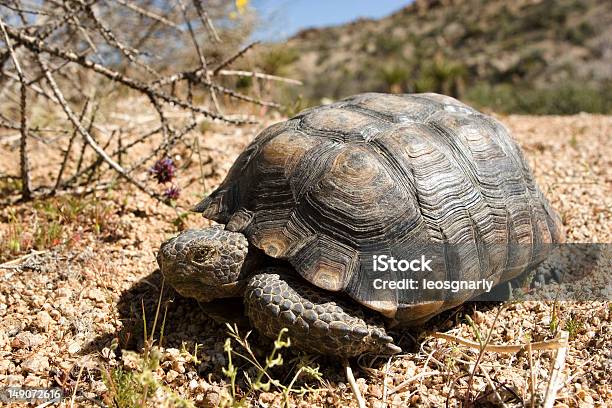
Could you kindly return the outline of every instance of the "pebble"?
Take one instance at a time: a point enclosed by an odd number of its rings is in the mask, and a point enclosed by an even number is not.
[[[213,389],[210,390],[204,394],[204,397],[202,401],[202,407],[209,408],[217,407],[220,405],[221,399],[221,390]]]
[[[478,324],[482,323],[486,321],[486,316],[483,312],[479,311],[475,311],[472,317],[472,319],[474,322],[474,323]]]
[[[172,368],[179,373],[183,374],[186,371],[184,366],[183,362],[178,361],[174,361],[172,364]]]
[[[177,361],[180,355],[180,350],[179,350],[175,348],[169,348],[165,349],[165,356],[168,360],[173,361]]]
[[[11,346],[16,349],[32,349],[40,345],[43,341],[42,336],[32,333],[28,331],[24,331],[19,333],[18,333],[12,341]]]
[[[4,349],[9,343],[9,338],[7,334],[6,334],[4,330],[0,329],[0,349]]]
[[[104,292],[103,292],[99,289],[95,288],[91,288],[88,292],[88,293],[87,297],[92,300],[94,300],[100,303],[104,302],[105,301],[105,297]]]
[[[22,386],[24,382],[24,377],[21,375],[8,375],[6,378],[6,384],[9,386]]]
[[[80,343],[74,342],[68,346],[68,351],[70,354],[74,354],[78,353],[81,349]]]
[[[383,402],[379,400],[372,398],[370,398],[369,401],[371,407],[374,408],[385,408],[386,406],[387,405]]]
[[[12,371],[11,368],[14,368],[14,365],[8,360],[0,360],[0,374],[5,374],[8,372]]]
[[[49,368],[49,361],[47,357],[38,355],[34,355],[21,363],[21,367],[24,372],[37,373],[41,373],[46,372]]]
[[[259,397],[259,401],[266,404],[269,404],[273,402],[275,398],[275,396],[273,393],[267,392],[262,392]]]
[[[369,389],[369,394],[376,398],[382,398],[383,392],[383,390],[381,386],[377,384],[370,384]]]
[[[52,318],[48,312],[43,310],[43,311],[38,312],[36,316],[37,325],[42,329],[46,331],[47,331],[48,328],[50,324],[54,322]]]
[[[355,380],[359,389],[362,394],[364,394],[367,392],[368,386],[366,381],[365,378],[358,378]]]
[[[179,373],[173,370],[169,370],[166,374],[166,380],[169,382],[173,382],[179,375]]]

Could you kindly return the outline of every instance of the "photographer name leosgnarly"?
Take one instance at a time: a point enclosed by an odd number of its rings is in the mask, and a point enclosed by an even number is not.
[[[407,278],[394,280],[378,278],[372,281],[373,288],[377,290],[384,290],[388,289],[393,290],[449,290],[455,293],[459,291],[479,291],[490,292],[493,286],[494,282],[486,279],[472,280],[436,280]],[[393,271],[394,272],[421,272],[432,271],[430,264],[432,260],[427,258],[423,255],[419,258],[410,260],[402,259],[397,259],[391,256],[383,255],[373,255],[373,270],[381,272]]]

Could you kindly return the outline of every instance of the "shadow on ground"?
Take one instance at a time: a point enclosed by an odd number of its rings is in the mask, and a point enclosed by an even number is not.
[[[99,336],[82,349],[82,354],[99,353],[114,342],[119,343],[115,352],[119,360],[121,350],[141,351],[144,345],[145,331],[145,319],[148,337],[155,327],[154,338],[157,344],[161,343],[164,348],[185,348],[192,352],[198,344],[199,356],[207,356],[197,370],[199,375],[217,381],[226,379],[221,370],[226,364],[226,355],[223,349],[224,342],[229,335],[224,320],[237,324],[241,333],[246,334],[250,329],[243,313],[242,301],[238,299],[224,299],[204,306],[192,299],[182,297],[170,287],[163,284],[163,278],[160,270],[156,270],[149,275],[136,282],[132,287],[122,293],[117,304],[117,310],[123,325],[121,330],[116,333]],[[462,306],[437,316],[421,327],[406,329],[399,331],[389,331],[399,346],[407,353],[418,352],[420,335],[433,330],[447,330],[462,320],[465,313],[469,313],[476,307],[476,303],[467,303]],[[317,357],[316,361],[329,381],[344,381],[344,375],[341,363],[332,357]],[[249,336],[249,342],[257,356],[263,361],[273,346],[272,341],[254,332]],[[375,368],[381,368],[387,362],[386,358],[366,358],[359,363]],[[298,356],[298,350],[282,351],[286,362]],[[499,303],[478,302],[477,307],[480,311],[488,309]],[[283,367],[278,374],[281,379],[286,373]]]

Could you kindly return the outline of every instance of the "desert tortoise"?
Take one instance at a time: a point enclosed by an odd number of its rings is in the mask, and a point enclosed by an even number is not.
[[[473,109],[455,99],[434,93],[398,95],[367,93],[303,111],[291,119],[266,128],[238,157],[222,184],[194,208],[206,217],[226,227],[188,230],[163,243],[157,259],[166,280],[181,294],[204,302],[225,297],[244,297],[246,313],[254,327],[273,339],[282,327],[287,327],[293,344],[309,351],[348,357],[364,353],[392,353],[400,351],[384,328],[396,324],[415,325],[484,291],[480,289],[457,292],[438,290],[435,298],[423,296],[424,291],[374,287],[373,282],[382,276],[398,279],[402,273],[374,270],[373,255],[417,256],[430,245],[457,245],[451,262],[447,252],[437,265],[438,276],[451,281],[486,278],[497,285],[537,266],[548,254],[551,243],[563,241],[559,219],[534,182],[533,176],[515,141],[498,121]]]

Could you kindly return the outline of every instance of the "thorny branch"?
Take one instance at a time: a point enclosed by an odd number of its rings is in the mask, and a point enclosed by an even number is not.
[[[203,2],[199,0],[180,0],[160,3],[143,0],[58,0],[32,3],[13,0],[0,3],[0,102],[1,106],[0,131],[19,131],[19,136],[0,134],[0,143],[20,140],[21,199],[26,200],[39,196],[94,191],[120,177],[158,200],[167,201],[150,183],[148,169],[154,161],[165,158],[204,121],[215,121],[235,125],[255,122],[253,117],[228,112],[244,103],[275,108],[281,105],[235,89],[236,77],[252,77],[261,80],[300,84],[294,80],[251,71],[247,68],[228,70],[257,43],[240,46],[246,35],[223,38],[237,28],[226,22],[233,2]],[[28,143],[30,139],[42,142],[57,149],[57,172],[50,185],[31,186],[30,164],[28,160]],[[124,99],[128,106],[137,106],[149,113],[134,117],[118,104]],[[42,109],[54,117],[54,122],[41,121],[35,114]],[[222,31],[214,27],[216,19],[225,19]],[[129,119],[111,123],[107,118],[124,117]],[[106,120],[96,123],[98,109]],[[189,149],[198,143],[184,144]],[[116,176],[104,178],[109,171]],[[138,120],[151,115],[151,119]]]
[[[16,56],[7,33],[6,27],[1,17],[0,20],[0,25],[6,45],[19,79],[20,85],[20,131],[21,135],[20,148],[20,167],[22,186],[22,195],[23,199],[30,199],[31,195],[31,187],[28,156],[27,154],[28,134],[27,109],[27,88],[26,79],[24,75],[19,62]]]

